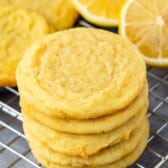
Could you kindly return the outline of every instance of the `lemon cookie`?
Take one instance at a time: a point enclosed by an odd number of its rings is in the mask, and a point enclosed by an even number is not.
[[[146,67],[143,59],[138,51],[130,42],[115,34],[107,31],[97,29],[85,28],[75,28],[69,30],[58,32],[42,39],[32,46],[26,53],[19,65],[17,72],[17,79],[21,96],[25,101],[30,103],[30,105],[37,108],[42,113],[63,118],[86,119],[99,117],[113,113],[128,106],[135,98],[143,88],[146,77]]]
[[[72,134],[62,133],[49,128],[36,121],[25,115],[23,115],[24,117],[24,131],[26,135],[29,133],[41,140],[45,145],[50,147],[54,149],[55,151],[70,155],[76,156],[80,156],[84,158],[86,158],[91,155],[98,153],[101,150],[108,147],[113,145],[123,140],[128,140],[130,136],[130,135],[136,128],[140,126],[143,120],[146,113],[148,107],[147,104],[143,107],[141,107],[141,109],[136,116],[132,118],[127,122],[120,127],[117,128],[109,132],[100,134],[89,134],[84,135],[78,134]],[[44,136],[39,136],[41,135],[46,135]],[[37,137],[37,133],[38,131],[38,135]]]
[[[85,166],[85,168],[125,168],[130,165],[137,160],[144,150],[147,144],[147,139],[149,135],[149,124],[148,124],[141,140],[137,147],[136,146],[135,150],[130,153],[119,160],[118,160],[115,162],[108,164],[100,166]],[[49,161],[51,160],[47,158],[42,155],[42,153],[34,153],[35,157],[39,160],[40,160],[41,163],[47,167],[45,168],[75,168],[75,166],[65,165],[64,166],[55,162]]]
[[[27,134],[27,137],[29,141],[29,144],[31,148],[33,153],[41,154],[46,158],[53,162],[64,165],[70,165],[75,167],[96,166],[100,166],[112,163],[120,159],[135,150],[138,145],[141,141],[144,136],[143,135],[146,131],[148,127],[148,122],[146,118],[142,121],[142,126],[138,128],[133,132],[128,140],[124,140],[120,142],[113,146],[106,148],[103,150],[97,153],[96,154],[84,159],[84,158],[68,155],[67,155],[57,152],[52,148],[43,143],[39,138],[35,137],[31,134]]]
[[[148,88],[147,83],[146,81],[145,85],[141,91],[129,106],[110,115],[93,119],[84,120],[64,119],[47,115],[44,114],[37,110],[36,107],[31,106],[29,103],[24,100],[20,99],[21,101],[20,103],[22,107],[22,113],[29,116],[47,127],[51,128],[57,131],[65,132],[69,133],[86,134],[95,134],[104,132],[108,132],[124,124],[125,123],[139,112],[146,103],[148,103]]]
[[[70,0],[30,0],[0,0],[0,4],[10,4],[20,6],[39,13],[43,15],[47,20],[50,24],[52,26],[56,29],[54,30],[59,30],[66,29],[72,27],[76,20],[77,20],[78,14],[78,13],[72,5]]]
[[[12,86],[16,86],[15,72],[18,64],[23,55],[25,50],[35,41],[40,38],[49,33],[49,27],[45,19],[41,16],[33,12],[28,11],[17,7],[0,5],[0,59],[0,86],[3,86],[7,85]]]

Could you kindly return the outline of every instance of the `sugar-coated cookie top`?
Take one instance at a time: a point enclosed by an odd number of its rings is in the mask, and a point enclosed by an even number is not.
[[[11,5],[16,5],[27,9],[32,10],[39,13],[43,15],[47,20],[55,29],[55,30],[59,30],[66,29],[72,27],[76,20],[78,16],[78,12],[76,10],[73,6],[71,2],[71,0],[0,0],[0,5],[8,4]]]
[[[81,119],[94,118],[112,113],[127,106],[137,96],[144,85],[146,71],[144,62],[141,56],[131,43],[123,39],[118,35],[103,30],[84,28],[75,28],[72,29],[56,33],[44,38],[31,47],[26,53],[24,58],[20,64],[17,75],[19,87],[22,96],[33,104],[37,104],[42,103],[38,106],[42,112],[62,117],[69,117]]]
[[[24,53],[27,48],[35,41],[40,38],[49,33],[49,27],[47,22],[42,16],[35,13],[18,7],[7,5],[8,6],[2,5],[0,5],[0,86],[10,85],[11,86],[16,86],[15,72],[17,67],[17,65]]]

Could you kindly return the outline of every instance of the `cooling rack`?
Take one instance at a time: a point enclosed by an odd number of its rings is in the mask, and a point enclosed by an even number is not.
[[[149,91],[150,106],[148,112],[148,117],[150,121],[150,136],[148,140],[148,145],[144,152],[139,159],[134,165],[130,166],[132,168],[168,168],[168,69],[161,69],[148,67],[147,76],[150,90]],[[33,156],[29,147],[25,139],[22,127],[22,117],[20,112],[19,101],[19,94],[17,88],[5,87],[0,89],[0,168],[40,168],[42,167],[36,160]],[[94,27],[83,20],[80,19],[76,26]],[[108,30],[116,32],[117,30],[116,28]]]

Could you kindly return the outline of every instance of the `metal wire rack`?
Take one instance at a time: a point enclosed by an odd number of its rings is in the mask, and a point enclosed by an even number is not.
[[[168,168],[168,70],[164,69],[152,68],[148,68],[147,76],[149,84],[150,92],[149,91],[150,105],[148,115],[150,122],[151,129],[150,132],[150,136],[148,140],[148,145],[146,149],[142,155],[139,159],[134,165],[130,166],[132,168]],[[22,117],[20,112],[19,101],[19,94],[16,88],[5,87],[0,89],[0,168],[40,168],[41,166],[36,160],[33,156],[29,147],[26,141],[22,128]],[[91,27],[91,25],[84,21],[80,19],[76,26],[82,26]],[[117,31],[115,28],[110,31]]]

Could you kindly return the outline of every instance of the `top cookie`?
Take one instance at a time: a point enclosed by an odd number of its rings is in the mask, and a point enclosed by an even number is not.
[[[17,5],[34,11],[38,12],[44,16],[45,16],[47,20],[51,25],[51,26],[55,28],[55,30],[59,30],[66,29],[72,27],[78,16],[78,13],[71,3],[70,0],[0,0],[0,4],[8,4]]]
[[[132,44],[118,35],[103,30],[84,28],[75,28],[68,30],[55,33],[44,38],[35,44],[26,52],[25,56],[20,63],[17,72],[17,79],[21,97],[26,100],[40,111],[50,115],[66,118],[86,119],[99,117],[105,115],[116,112],[116,111],[125,107],[132,102],[134,98],[138,95],[144,85],[146,70],[145,64],[140,54]]]
[[[16,86],[15,72],[17,67],[17,65],[23,55],[24,51],[35,41],[40,38],[49,33],[49,28],[48,24],[45,19],[41,16],[33,12],[28,11],[17,7],[11,6],[4,6],[0,5],[0,86],[10,85],[11,86]]]

